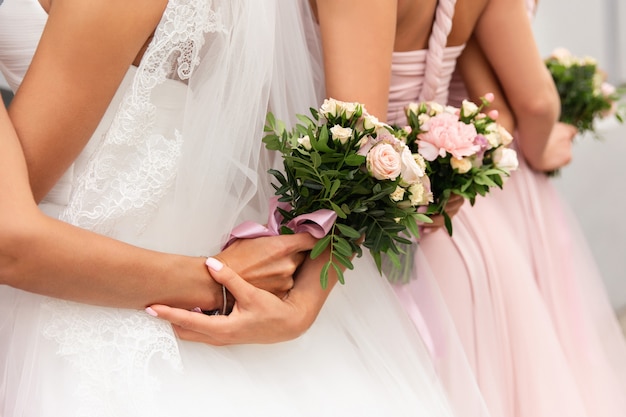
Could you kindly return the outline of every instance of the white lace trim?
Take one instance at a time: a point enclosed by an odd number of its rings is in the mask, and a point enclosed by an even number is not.
[[[179,131],[175,130],[170,138],[154,130],[156,106],[151,102],[151,91],[169,78],[176,78],[183,81],[189,79],[199,62],[199,54],[204,42],[206,33],[224,31],[219,12],[211,10],[206,0],[177,0],[169,2],[162,19],[135,75],[131,88],[127,91],[110,127],[100,145],[77,180],[69,204],[59,218],[72,224],[104,234],[111,234],[117,221],[122,218],[132,218],[137,231],[141,231],[155,211],[159,202],[174,183],[183,139]]]
[[[78,179],[69,204],[61,216],[63,220],[90,230],[111,235],[117,221],[129,219],[140,227],[154,214],[158,203],[174,182],[182,143],[180,131],[174,131],[170,138],[154,130],[156,107],[151,101],[151,91],[169,78],[188,80],[199,61],[199,55],[207,33],[225,31],[219,11],[211,10],[208,0],[171,0],[138,69],[131,86],[125,95],[109,129]],[[77,392],[81,416],[135,416],[152,414],[145,406],[158,390],[158,382],[148,375],[150,360],[159,357],[169,362],[174,369],[182,367],[176,339],[169,323],[149,317],[143,312],[86,306],[76,303],[54,300],[44,305],[48,312],[43,328],[44,336],[58,344],[58,353],[73,366],[79,377]],[[125,410],[111,409],[121,403]],[[144,408],[136,410],[133,404],[143,404]]]
[[[159,388],[159,381],[150,375],[149,368],[150,361],[159,357],[168,362],[173,370],[182,370],[182,363],[175,335],[167,322],[152,318],[142,312],[85,306],[80,304],[53,300],[43,304],[44,312],[51,318],[44,328],[44,336],[59,344],[57,354],[67,360],[78,374],[80,380],[75,393],[79,407],[79,416],[104,417],[131,415],[136,416],[151,415],[153,410],[146,409],[146,404],[151,404]]]

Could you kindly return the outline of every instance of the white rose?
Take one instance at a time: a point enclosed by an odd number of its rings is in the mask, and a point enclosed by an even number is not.
[[[494,164],[499,168],[509,173],[517,169],[519,165],[516,152],[514,149],[500,147],[494,151],[493,158]]]
[[[597,65],[598,61],[594,58],[589,56],[586,56],[582,58],[581,63],[583,65]]]
[[[418,119],[419,125],[422,126],[432,117],[425,113],[421,113],[423,114],[419,114]]]
[[[570,61],[571,59],[571,55],[570,51],[565,48],[555,48],[551,54],[551,58],[555,59],[560,62]]]
[[[401,152],[401,161],[402,165],[401,172],[401,185],[408,186],[420,181],[420,179],[425,173],[423,169],[419,166],[408,147],[405,146]]]
[[[606,97],[612,96],[616,92],[616,88],[611,84],[604,81],[601,85],[600,89],[603,96]]]
[[[371,175],[378,180],[395,180],[400,175],[402,166],[400,155],[397,152],[392,145],[385,143],[379,143],[370,150],[366,156],[367,168]]]
[[[474,114],[478,112],[478,106],[474,103],[470,101],[466,100],[463,100],[462,105],[462,111],[464,116],[469,116]]]
[[[403,200],[405,192],[405,189],[401,187],[398,186],[394,192],[390,194],[390,196],[391,200],[397,202]]]
[[[377,117],[368,114],[364,116],[363,121],[363,126],[365,130],[375,129],[379,129],[380,127],[384,126],[384,123],[381,123]]]
[[[427,105],[430,111],[428,112],[432,115],[434,115],[442,113],[444,111],[444,107],[440,104],[436,102],[428,102]]]
[[[502,145],[507,146],[513,141],[513,137],[507,129],[500,125],[497,126],[497,131],[500,137],[500,141]]]
[[[320,106],[320,111],[326,118],[331,117],[335,117],[337,114],[337,101],[331,98],[329,99],[325,99],[321,107]]]
[[[310,139],[308,135],[302,137],[297,139],[298,145],[304,148],[305,150],[310,151],[312,148]]]
[[[350,119],[357,109],[357,104],[352,102],[341,102],[341,108],[344,113],[345,113],[345,118]]]
[[[345,128],[339,125],[334,125],[330,130],[332,137],[334,140],[338,140],[341,144],[344,144],[351,138],[352,134],[352,129],[348,127]]]
[[[452,157],[450,160],[450,165],[461,174],[462,174],[466,173],[470,171],[472,167],[472,163],[470,159],[468,158],[463,158],[459,159]]]
[[[405,110],[407,114],[410,113],[419,114],[420,106],[421,105],[415,102],[412,102],[407,105],[407,106]]]
[[[497,131],[495,132],[491,132],[484,135],[487,140],[489,144],[489,149],[498,147],[500,144],[500,136],[498,132]]]

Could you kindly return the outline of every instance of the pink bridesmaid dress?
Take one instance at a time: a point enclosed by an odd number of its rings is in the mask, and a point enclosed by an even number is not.
[[[594,263],[582,238],[547,177],[533,171],[522,160],[520,168],[505,184],[504,190],[494,190],[486,198],[479,198],[473,207],[467,202],[453,219],[453,238],[442,229],[422,237],[416,252],[413,281],[394,286],[399,299],[423,333],[430,334],[433,346],[431,350],[441,377],[453,398],[462,396],[454,370],[459,361],[468,360],[492,416],[513,417],[616,417],[626,415],[626,346]],[[405,123],[403,107],[411,101],[432,100],[445,104],[456,60],[463,46],[445,47],[445,41],[450,29],[452,13],[441,0],[428,50],[394,53],[388,121],[399,124]],[[467,358],[460,358],[447,348],[451,336],[438,334],[440,315],[431,308],[429,297],[440,292],[455,324]]]

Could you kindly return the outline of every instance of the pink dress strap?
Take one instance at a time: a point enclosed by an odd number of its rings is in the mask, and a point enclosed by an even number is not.
[[[444,53],[447,43],[447,39],[452,27],[452,20],[454,15],[456,0],[439,0],[438,3],[432,30],[429,41],[423,87],[419,97],[420,101],[430,101],[435,99],[441,75],[444,58]]]

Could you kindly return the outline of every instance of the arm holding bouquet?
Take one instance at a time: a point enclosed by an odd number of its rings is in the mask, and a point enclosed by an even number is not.
[[[510,131],[514,132],[518,121],[512,111],[504,91],[490,63],[474,37],[472,37],[458,60],[458,67],[463,79],[470,101],[480,102],[479,96],[487,91],[493,92],[495,98],[490,107],[498,112],[498,122]],[[545,149],[537,166],[541,166],[545,170],[556,169],[569,163],[571,159],[571,142],[577,130],[563,123],[557,122],[554,126],[545,145]],[[518,134],[517,139],[521,141]]]
[[[553,81],[545,66],[534,41],[532,30],[525,8],[524,2],[516,0],[506,0],[495,2],[489,2],[477,24],[474,36],[495,74],[515,118],[519,148],[531,167],[537,170],[544,171],[552,169],[549,147],[550,136],[559,114],[559,98]],[[468,90],[475,88],[471,83],[466,83]],[[516,50],[515,54],[507,53],[511,50]],[[479,90],[478,95],[485,93]]]
[[[28,291],[55,297],[99,305],[142,309],[155,302],[186,308],[219,309],[223,303],[221,285],[213,280],[200,257],[173,255],[142,249],[110,239],[44,216],[36,206],[84,147],[98,124],[125,73],[131,65],[140,61],[143,48],[161,17],[166,2],[116,2],[115,7],[97,5],[85,6],[82,2],[60,1],[49,5],[49,17],[36,53],[9,110],[2,108],[2,156],[9,159],[3,162],[2,209],[0,282]],[[316,240],[307,235],[276,237],[241,243],[220,254],[222,259],[262,288],[281,294],[293,284],[291,276]],[[50,83],[51,78],[69,82]]]

